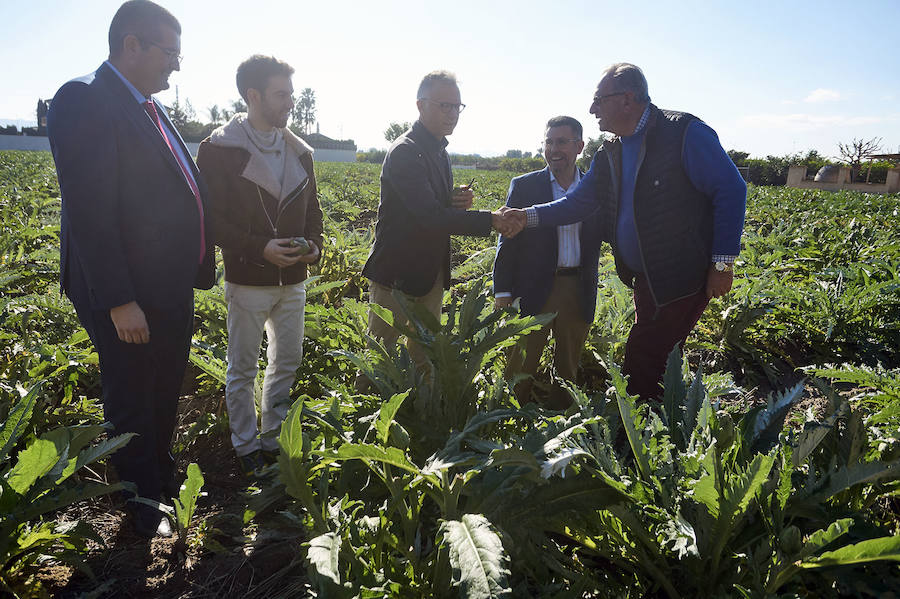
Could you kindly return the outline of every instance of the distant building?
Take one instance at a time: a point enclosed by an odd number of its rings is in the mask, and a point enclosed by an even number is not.
[[[789,166],[786,186],[795,188],[808,189],[820,189],[829,191],[850,190],[872,193],[895,193],[900,191],[900,167],[891,168],[887,172],[886,182],[882,184],[856,183],[852,182],[850,166],[837,165],[836,169],[831,170],[811,179],[807,176],[807,166]],[[889,159],[893,155],[884,155]]]
[[[356,162],[356,158],[357,146],[353,140],[336,140],[321,134],[317,131],[316,133],[306,134],[299,135],[315,150],[313,159],[319,162]]]

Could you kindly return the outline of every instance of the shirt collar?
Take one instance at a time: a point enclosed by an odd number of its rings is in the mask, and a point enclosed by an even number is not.
[[[432,134],[428,130],[418,119],[413,125],[412,130],[418,140],[428,148],[436,152],[438,152],[443,149],[448,145],[448,141],[445,136],[442,140],[439,140]]]
[[[575,171],[575,176],[573,180],[572,185],[577,184],[581,179],[581,174],[580,170],[576,166]],[[556,179],[554,173],[548,168],[548,170],[550,177],[551,182],[559,184]]]
[[[640,118],[638,123],[633,133],[629,137],[636,135],[642,132],[646,125],[649,119],[650,111],[650,104],[648,103]]]
[[[144,96],[111,62],[107,60],[105,64],[110,67],[113,72],[118,76],[139,104],[143,104],[152,99],[152,98]]]

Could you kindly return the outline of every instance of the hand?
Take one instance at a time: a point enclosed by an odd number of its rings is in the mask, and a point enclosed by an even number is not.
[[[309,252],[298,257],[300,262],[311,264],[317,260],[320,255],[320,251],[318,247],[313,240],[306,240],[309,244],[310,248]]]
[[[474,198],[474,192],[469,187],[464,185],[459,187],[453,191],[451,198],[451,206],[456,209],[467,210],[471,208]]]
[[[733,271],[725,271],[723,272],[717,271],[712,264],[708,271],[706,287],[706,294],[708,298],[721,297],[728,293],[732,287],[733,279]]]
[[[508,308],[512,305],[512,296],[506,296],[504,297],[495,297],[495,309],[498,310]]]
[[[300,260],[301,256],[295,255],[298,249],[290,246],[291,238],[283,238],[279,239],[272,239],[268,242],[263,251],[263,255],[264,259],[273,264],[280,267],[286,267],[294,265]]]
[[[527,223],[527,217],[524,209],[515,209],[504,207],[499,210],[492,213],[492,226],[501,233],[504,237],[513,237],[523,230]]]
[[[126,304],[114,307],[110,309],[110,317],[116,329],[118,337],[122,342],[129,343],[144,344],[149,343],[150,337],[149,327],[144,313],[135,300]]]

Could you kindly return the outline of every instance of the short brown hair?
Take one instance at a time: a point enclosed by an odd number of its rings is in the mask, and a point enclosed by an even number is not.
[[[177,19],[165,8],[148,0],[129,0],[120,6],[113,18],[110,27],[108,37],[110,58],[116,58],[121,54],[125,37],[130,34],[136,36],[143,43],[158,40],[161,36],[160,27],[167,26],[173,29],[177,34],[181,35],[181,26]]]
[[[269,79],[274,76],[280,76],[291,77],[295,71],[289,64],[274,57],[256,54],[241,63],[237,69],[236,82],[239,93],[244,100],[248,102],[247,90],[253,88],[263,93],[268,85]]]
[[[550,119],[547,123],[545,129],[548,130],[553,127],[566,126],[570,127],[570,128],[579,141],[583,138],[583,125],[576,119],[569,116],[557,116]]]

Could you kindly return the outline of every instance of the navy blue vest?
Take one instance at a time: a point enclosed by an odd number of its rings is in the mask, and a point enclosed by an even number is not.
[[[698,118],[686,113],[661,110],[651,104],[647,129],[639,156],[634,198],[635,221],[644,269],[655,304],[661,306],[696,293],[704,288],[711,257],[712,231],[712,201],[693,186],[684,170],[682,159],[684,140],[688,125]],[[616,248],[616,232],[621,174],[622,146],[619,138],[605,142],[594,158],[593,168],[598,176],[598,200],[603,239],[612,244],[619,276],[627,285],[632,286],[635,275],[618,256]]]

